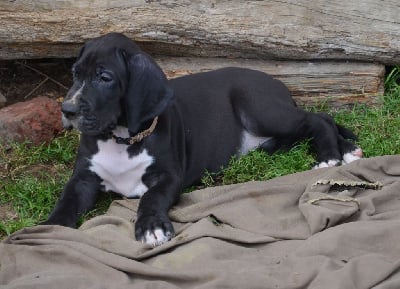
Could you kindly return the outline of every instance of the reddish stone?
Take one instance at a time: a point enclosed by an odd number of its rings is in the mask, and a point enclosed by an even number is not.
[[[57,101],[46,97],[38,97],[31,100],[14,104],[1,109],[0,110],[0,142],[4,143],[29,141],[36,145],[52,140],[56,134],[60,132],[62,129],[60,105]]]

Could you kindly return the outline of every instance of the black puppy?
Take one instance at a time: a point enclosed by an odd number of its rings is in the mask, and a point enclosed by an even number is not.
[[[168,81],[158,65],[127,37],[115,32],[86,42],[73,68],[74,82],[62,105],[63,123],[66,128],[75,128],[81,132],[81,140],[73,175],[65,187],[59,201],[45,224],[56,224],[74,227],[80,215],[93,207],[97,196],[101,191],[113,191],[129,198],[141,197],[135,228],[136,239],[155,246],[164,243],[174,236],[174,230],[168,216],[168,210],[178,199],[182,189],[199,180],[205,171],[215,172],[228,162],[233,155],[240,155],[258,147],[270,153],[283,148],[289,148],[296,142],[303,139],[310,139],[319,163],[316,167],[327,167],[350,162],[361,157],[361,150],[345,138],[355,138],[351,132],[339,126],[326,114],[312,113],[297,108],[287,88],[279,81],[262,72],[238,68],[228,68],[182,77]]]

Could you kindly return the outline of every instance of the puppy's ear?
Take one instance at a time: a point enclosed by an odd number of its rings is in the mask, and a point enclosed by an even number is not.
[[[85,49],[85,45],[83,45],[80,50],[77,58],[78,59],[81,57]]]
[[[139,53],[132,56],[128,59],[128,67],[129,75],[127,91],[125,95],[125,111],[128,124],[128,128],[131,133],[137,133],[143,123],[152,119],[163,112],[173,98],[173,90],[168,86],[168,82],[164,74],[161,69],[149,56],[144,53]]]
[[[75,61],[79,60],[82,56],[85,50],[87,44],[84,44],[80,49],[78,54],[75,60]]]

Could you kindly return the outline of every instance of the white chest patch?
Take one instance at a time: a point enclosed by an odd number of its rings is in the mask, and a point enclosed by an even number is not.
[[[142,182],[142,177],[147,169],[153,162],[153,157],[148,154],[147,150],[144,150],[136,156],[129,157],[127,150],[128,146],[124,144],[117,144],[114,140],[110,139],[106,141],[98,141],[97,143],[99,151],[90,159],[91,165],[89,169],[96,174],[103,180],[102,185],[104,185],[106,191],[112,191],[123,195],[127,197],[141,197],[148,189],[146,185]],[[123,136],[114,132],[116,135]]]
[[[245,130],[244,129],[242,136],[242,141],[241,146],[239,152],[241,154],[245,154],[249,152],[250,150],[258,148],[260,145],[267,141],[271,139],[271,137],[259,137],[252,134]]]

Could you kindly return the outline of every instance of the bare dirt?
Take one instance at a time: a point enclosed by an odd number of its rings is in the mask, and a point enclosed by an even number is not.
[[[39,60],[14,60],[10,61],[0,60],[0,93],[7,99],[6,106],[31,99],[40,96],[44,96],[58,100],[65,95],[72,82],[71,69],[74,59],[41,59]],[[10,204],[0,202],[0,222],[7,220],[17,219],[18,215],[12,208]],[[32,174],[39,173],[43,168],[32,167],[30,171]],[[0,158],[0,170],[6,170]],[[55,170],[54,168],[46,167],[47,171]],[[0,234],[0,240],[5,236]]]
[[[38,60],[24,60],[0,61],[0,93],[4,95],[7,100],[6,105],[10,105],[18,102],[27,100],[39,96],[45,96],[57,99],[64,96],[72,82],[70,70],[74,60],[72,59],[42,59]]]
[[[16,213],[13,210],[9,204],[4,204],[0,205],[0,221],[16,219],[18,217]]]

